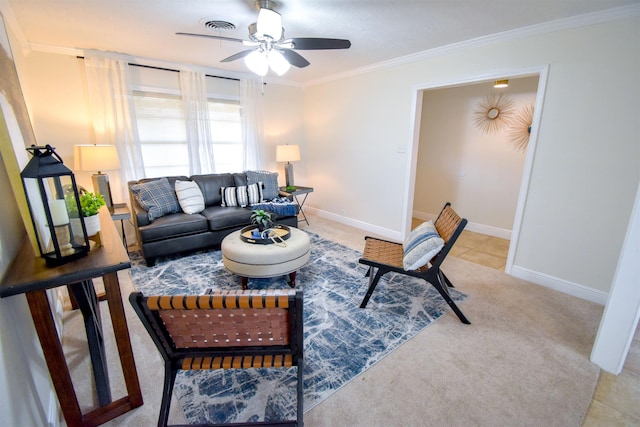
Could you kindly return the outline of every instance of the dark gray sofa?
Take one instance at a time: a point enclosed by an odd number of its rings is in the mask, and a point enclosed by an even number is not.
[[[183,176],[166,177],[173,189],[176,180],[187,181],[195,181],[202,192],[206,208],[200,213],[188,214],[181,212],[167,214],[150,221],[148,213],[140,204],[131,190],[131,185],[154,181],[162,178],[143,179],[138,181],[129,181],[128,186],[132,211],[132,217],[139,245],[148,266],[153,266],[158,257],[206,248],[219,246],[225,236],[232,232],[250,224],[251,207],[222,207],[221,187],[236,187],[248,184],[246,173],[220,174],[197,175],[189,177]],[[279,216],[274,214],[274,223],[297,227],[297,215],[287,216]]]

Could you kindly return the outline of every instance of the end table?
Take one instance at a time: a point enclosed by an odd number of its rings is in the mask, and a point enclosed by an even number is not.
[[[124,224],[124,220],[130,220],[131,216],[128,206],[124,203],[113,204],[113,210],[110,214],[113,221],[120,220],[120,226],[122,234],[122,238],[123,244],[128,254],[128,247],[126,239]]]
[[[287,197],[292,197],[298,205],[303,218],[302,220],[306,222],[309,226],[309,222],[303,210],[303,206],[308,196],[308,194],[314,191],[314,187],[295,186],[295,190],[291,191],[286,191],[287,187],[279,187],[279,192],[280,196]],[[302,202],[299,201],[298,196],[302,196],[300,195],[304,195]]]

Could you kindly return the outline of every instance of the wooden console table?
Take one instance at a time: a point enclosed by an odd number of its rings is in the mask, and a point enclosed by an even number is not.
[[[130,262],[108,210],[104,207],[100,212],[101,230],[98,234],[97,242],[87,256],[57,267],[47,267],[43,258],[34,256],[32,247],[28,241],[21,248],[13,261],[0,285],[0,298],[25,294],[57,396],[68,427],[100,425],[143,404],[142,397],[125,315],[117,272],[131,267]],[[57,332],[50,304],[46,293],[47,289],[68,285],[83,315],[98,398],[99,406],[84,415],[81,411],[63,351],[61,340]],[[127,392],[126,396],[112,401],[99,307],[92,280],[102,276],[107,301]]]

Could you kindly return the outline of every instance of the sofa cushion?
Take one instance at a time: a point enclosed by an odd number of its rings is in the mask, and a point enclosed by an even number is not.
[[[247,209],[239,207],[226,207],[216,206],[214,207],[208,207],[203,211],[200,214],[208,220],[209,229],[213,231],[235,227],[239,228],[250,225],[250,217],[252,212]]]
[[[247,173],[241,172],[243,173],[233,173],[234,185],[237,186],[244,186],[248,185],[246,174]]]
[[[146,210],[150,221],[152,221],[167,214],[179,212],[180,208],[175,191],[169,183],[168,179],[163,177],[159,179],[132,185],[130,188],[139,204]]]
[[[432,221],[426,221],[415,228],[405,240],[403,246],[404,253],[403,262],[403,268],[406,270],[414,270],[419,268],[428,263],[444,246],[444,241],[438,233]]]
[[[278,172],[260,171],[246,171],[247,181],[247,185],[256,183],[261,182],[263,183],[263,199],[270,200],[279,196],[278,179]]]
[[[222,174],[195,175],[190,178],[197,183],[203,194],[205,205],[206,207],[215,206],[220,207],[222,202],[221,187],[232,187],[236,185],[232,174],[228,173]]]
[[[192,181],[183,181],[177,180],[175,183],[175,191],[182,211],[187,214],[192,214],[200,212],[205,208],[203,195],[198,185]]]
[[[206,218],[199,214],[191,214],[178,213],[159,218],[151,224],[139,228],[141,238],[143,243],[148,242],[161,240],[186,235],[202,233],[208,231],[208,222]]]

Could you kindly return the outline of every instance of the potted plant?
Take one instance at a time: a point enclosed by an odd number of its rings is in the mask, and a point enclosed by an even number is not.
[[[273,227],[272,217],[272,213],[260,209],[252,211],[251,220],[251,224],[256,224],[260,233],[262,233],[266,229]]]
[[[87,235],[92,236],[100,231],[100,224],[98,214],[100,208],[106,204],[102,195],[98,193],[96,194],[89,192],[87,192],[80,195],[80,203],[82,216],[84,219]],[[71,221],[74,234],[79,233],[80,227],[79,220],[80,216],[78,214],[76,205],[73,203],[69,203],[69,199],[68,199],[67,207]]]

